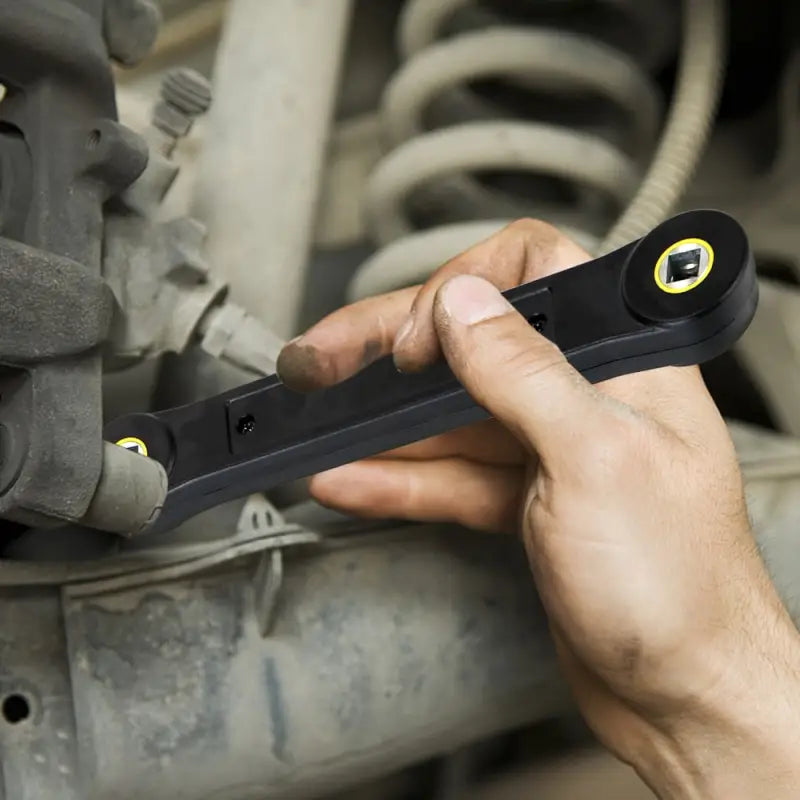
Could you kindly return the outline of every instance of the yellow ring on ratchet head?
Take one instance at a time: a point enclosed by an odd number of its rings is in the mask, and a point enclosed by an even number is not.
[[[115,444],[130,450],[133,450],[144,456],[148,456],[148,449],[145,443],[140,439],[136,437],[126,437],[117,441]],[[134,445],[136,449],[134,447],[130,447],[130,445]]]
[[[688,292],[700,285],[707,277],[710,273],[714,263],[714,251],[710,244],[706,241],[698,238],[689,238],[678,241],[666,248],[656,262],[654,270],[654,278],[656,283],[661,290],[670,294],[678,294]],[[660,268],[663,262],[672,251],[681,246],[693,244],[706,252],[708,256],[708,264],[703,273],[694,282],[687,286],[679,287],[671,287],[661,279]]]

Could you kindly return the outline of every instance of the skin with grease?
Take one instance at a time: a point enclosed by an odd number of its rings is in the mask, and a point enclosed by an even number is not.
[[[708,800],[781,800],[800,797],[800,635],[782,604],[758,554],[746,513],[741,476],[727,429],[696,368],[670,368],[629,375],[592,386],[569,365],[555,346],[534,331],[498,292],[588,260],[589,256],[550,226],[523,219],[445,264],[424,285],[364,300],[331,314],[285,348],[277,364],[281,377],[291,388],[306,391],[340,381],[383,354],[393,353],[398,369],[414,372],[443,356],[470,394],[493,415],[493,419],[313,477],[310,491],[321,503],[363,516],[458,522],[470,528],[520,533],[525,543],[532,573],[542,598],[565,675],[589,724],[613,753],[633,766],[662,800],[701,798]]]

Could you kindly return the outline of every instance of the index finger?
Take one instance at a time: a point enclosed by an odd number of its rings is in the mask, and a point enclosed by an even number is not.
[[[331,385],[345,379],[378,358],[391,352],[395,335],[408,313],[420,286],[413,286],[398,291],[362,300],[334,311],[284,347],[279,355],[276,368],[281,379],[288,387],[298,391],[309,391]]]
[[[277,371],[286,385],[298,391],[309,391],[341,381],[376,359],[393,352],[399,368],[411,371],[422,368],[440,357],[439,344],[433,324],[433,302],[437,289],[449,278],[461,273],[469,273],[485,277],[502,290],[570,267],[590,259],[585,251],[549,224],[531,219],[524,219],[512,223],[493,235],[450,260],[437,270],[422,287],[416,286],[359,301],[330,314],[284,348],[278,360]],[[413,318],[410,334],[403,337],[401,327]]]

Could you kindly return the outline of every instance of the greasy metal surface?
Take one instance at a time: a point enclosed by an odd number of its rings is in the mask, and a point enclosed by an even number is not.
[[[682,204],[683,208],[713,205],[726,210],[740,220],[748,231],[754,248],[764,259],[788,266],[800,278],[800,227],[796,224],[800,211],[800,102],[797,95],[800,82],[800,45],[795,44],[766,107],[758,119],[720,128],[694,185],[690,189]],[[800,7],[794,6],[797,30],[800,37]],[[754,136],[758,137],[759,146],[753,149],[751,142]]]
[[[733,158],[737,145],[741,149],[749,134],[748,126],[722,132],[702,175],[703,179],[686,200],[685,208],[703,204],[729,208],[748,230],[753,248],[764,266],[778,265],[784,280],[762,280],[760,306],[749,330],[737,345],[736,352],[759,387],[780,429],[796,436],[800,434],[800,315],[800,290],[797,285],[800,280],[800,105],[797,92],[800,85],[800,47],[796,47],[787,62],[768,112],[761,124],[760,136],[772,145],[758,150],[758,162]]]
[[[120,308],[106,350],[104,366],[107,371],[123,369],[145,359],[156,359],[167,353],[183,353],[196,339],[213,357],[258,374],[272,372],[282,341],[242,308],[225,300],[229,288],[214,276],[205,254],[206,226],[191,216],[165,214],[163,204],[180,171],[179,163],[171,159],[178,141],[190,133],[196,117],[204,114],[212,100],[207,80],[191,69],[169,70],[162,82],[160,99],[154,106],[150,125],[142,132],[151,150],[146,170],[122,195],[118,204],[106,213],[102,275],[113,291]]]
[[[31,285],[23,290],[13,281],[0,288],[6,349],[0,357],[9,367],[0,378],[0,392],[12,401],[0,406],[0,428],[5,452],[0,516],[34,524],[53,520],[76,520],[84,513],[93,495],[101,470],[101,369],[98,346],[107,333],[109,298],[100,281],[104,201],[138,176],[147,162],[142,140],[117,124],[114,91],[102,29],[103,4],[97,0],[32,0],[26,3],[4,0],[0,4],[0,80],[7,88],[0,110],[0,184],[0,250],[13,259],[19,241],[33,248],[25,253]],[[31,331],[32,317],[43,318],[42,333],[53,333],[58,342],[41,340]],[[28,337],[25,354],[10,342]],[[71,313],[82,319],[69,325]]]
[[[65,608],[82,764],[94,798],[174,797],[215,798],[301,797],[345,784],[553,710],[564,701],[556,687],[553,655],[520,547],[510,541],[451,532],[427,536],[402,535],[320,555],[296,556],[286,564],[280,604],[269,638],[261,637],[254,612],[253,569],[109,596],[66,597]]]
[[[0,595],[0,703],[13,694],[23,697],[28,705],[29,717],[14,723],[0,716],[0,750],[2,761],[0,796],[6,800],[41,800],[52,798],[60,800],[86,800],[78,785],[80,780],[72,705],[72,691],[59,594],[55,588],[32,593],[3,591]]]
[[[25,364],[83,356],[105,338],[114,310],[113,296],[106,286],[77,262],[52,254],[44,255],[41,250],[3,238],[0,242],[0,318],[0,351],[6,364]],[[68,309],[67,313],[53,313],[57,308]]]
[[[198,221],[186,217],[162,222],[137,214],[128,212],[109,215],[106,225],[104,275],[115,295],[122,311],[118,316],[111,334],[106,361],[106,369],[118,369],[144,359],[156,357],[165,352],[181,352],[191,341],[202,318],[212,305],[223,300],[226,290],[225,286],[212,279],[203,252],[205,229]]]

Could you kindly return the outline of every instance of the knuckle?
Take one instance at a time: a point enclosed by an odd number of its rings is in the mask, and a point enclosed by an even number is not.
[[[556,373],[571,374],[571,370],[562,352],[551,342],[543,337],[527,337],[521,341],[509,331],[506,335],[507,345],[504,349],[505,355],[501,361],[504,367],[515,372],[525,383],[536,384],[542,381],[543,375],[548,377]]]
[[[396,499],[397,507],[405,514],[412,514],[419,509],[422,499],[422,492],[423,488],[415,470],[407,469],[403,471],[403,478],[399,483]]]
[[[476,274],[491,279],[494,273],[493,266],[493,258],[496,253],[504,251],[505,247],[502,229],[483,241],[475,244],[452,257],[435,270],[424,286],[422,292],[435,292],[445,280],[463,274]]]
[[[526,217],[512,221],[490,236],[451,258],[436,270],[421,291],[423,297],[436,290],[445,278],[461,274],[481,274],[503,288],[515,285],[522,280],[529,269],[563,260],[559,255],[565,250],[576,247],[569,239],[554,226],[542,220]]]
[[[524,217],[513,221],[506,226],[505,230],[525,235],[537,235],[560,236],[560,232],[551,224],[537,218],[529,217]]]
[[[432,287],[436,287],[442,278],[449,277],[468,271],[467,266],[470,262],[471,256],[477,246],[474,246],[452,257],[434,271],[428,280],[424,285],[421,292],[430,291]]]
[[[536,219],[527,218],[511,223],[509,230],[514,238],[522,242],[529,265],[538,262],[549,262],[563,247],[572,245],[571,240],[557,228],[546,222]]]
[[[515,358],[511,360],[508,366],[518,372],[519,376],[525,383],[533,386],[543,383],[553,376],[564,372],[566,365],[562,355],[558,353],[533,355],[522,352]]]
[[[458,263],[470,263],[474,255],[488,253],[505,248],[508,244],[516,242],[521,238],[541,236],[548,237],[560,236],[558,230],[550,224],[539,219],[526,217],[511,221],[481,241],[476,243],[459,254],[450,259],[445,266],[449,266]]]
[[[523,251],[522,257],[525,264],[525,273],[528,278],[548,275],[587,260],[589,256],[581,247],[562,231],[550,224],[536,219],[526,218],[511,224],[518,226],[511,229],[513,237],[517,239]]]

